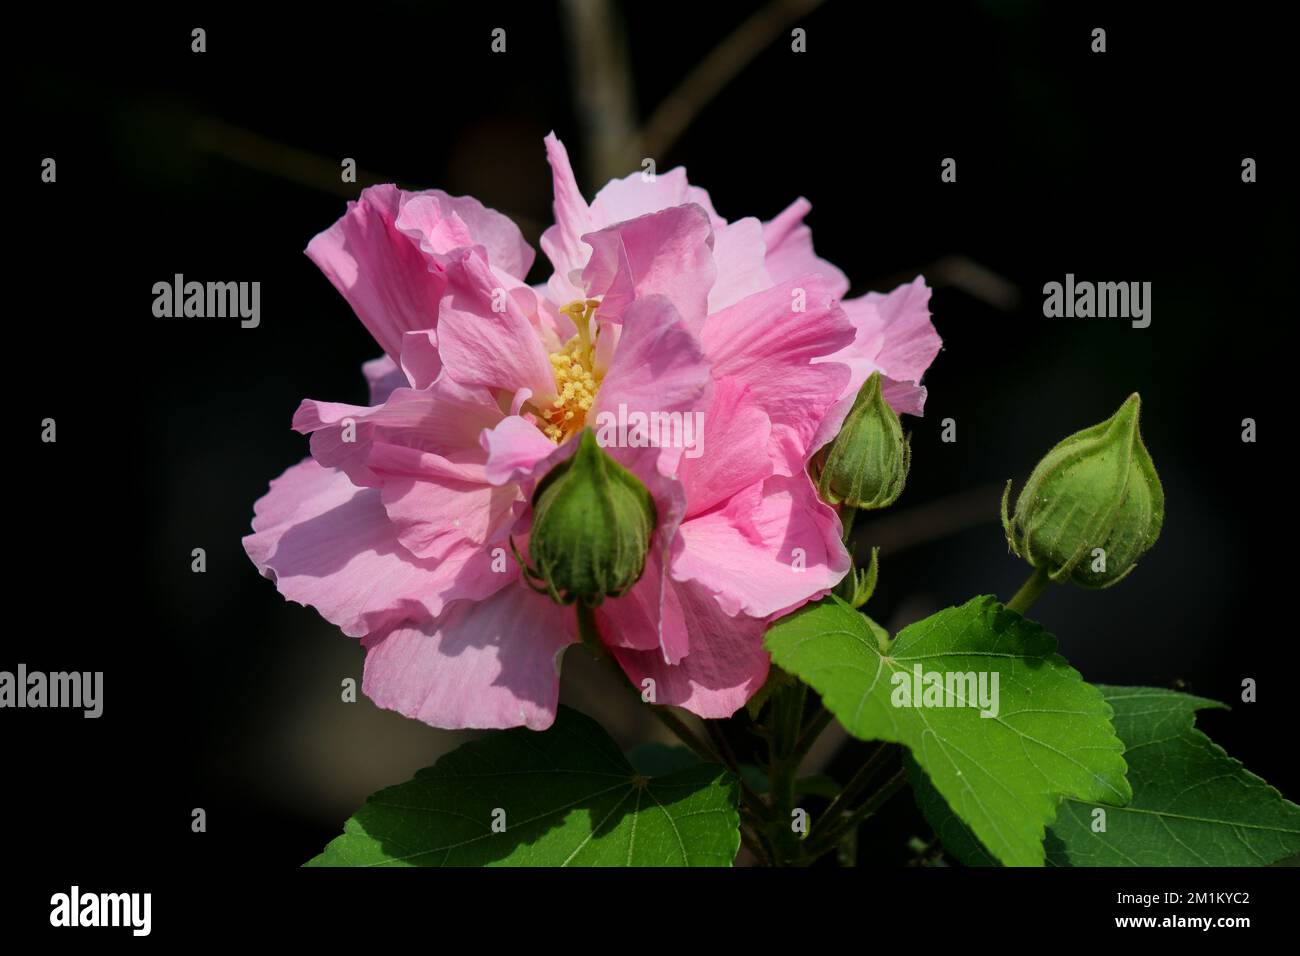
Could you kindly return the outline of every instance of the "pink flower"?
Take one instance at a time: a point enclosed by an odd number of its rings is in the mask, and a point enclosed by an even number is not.
[[[555,716],[560,655],[576,639],[574,612],[528,589],[510,552],[511,536],[526,555],[532,489],[553,465],[572,453],[579,429],[621,412],[701,414],[702,455],[681,447],[605,448],[644,482],[655,500],[659,522],[643,576],[631,591],[596,608],[601,638],[635,685],[652,678],[656,700],[714,718],[732,714],[762,685],[770,665],[761,640],[768,621],[828,592],[850,567],[837,515],[817,498],[805,467],[812,453],[834,435],[859,386],[876,369],[889,378],[886,396],[899,411],[920,414],[925,394],[918,381],[938,350],[923,282],[841,303],[849,284],[841,272],[814,254],[802,198],[771,222],[723,220],[680,168],[646,181],[640,173],[608,183],[588,205],[577,188],[564,147],[552,134],[545,142],[554,180],[556,220],[540,241],[555,270],[542,287],[523,281],[535,256],[511,221],[470,198],[373,186],[306,249],[386,353],[363,367],[372,393],[369,407],[305,400],[294,417],[293,428],[310,436],[311,457],[285,472],[257,504],[246,553],[286,598],[312,607],[366,647],[363,689],[378,705],[444,728],[548,727]]]

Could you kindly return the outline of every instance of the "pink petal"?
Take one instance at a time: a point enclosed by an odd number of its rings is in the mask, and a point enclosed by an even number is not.
[[[882,372],[882,395],[898,414],[922,415],[927,391],[918,382],[941,348],[941,341],[931,322],[928,307],[930,292],[921,276],[887,294],[872,293],[843,303],[843,309],[856,329],[854,341],[832,355],[814,361],[842,363],[850,369],[850,376],[837,403],[825,416],[812,443],[814,451],[833,438],[851,407],[858,391],[874,371]]]
[[[589,249],[580,238],[593,228],[590,211],[577,185],[565,147],[552,132],[545,139],[547,158],[552,170],[555,224],[545,230],[541,238],[542,249],[550,260],[555,271],[548,284],[552,299],[562,304],[586,296],[579,276],[589,257]]]
[[[670,573],[675,580],[693,580],[715,595],[724,613],[763,617],[794,608],[824,593],[841,579],[849,567],[849,557],[839,538],[840,526],[833,510],[819,501],[806,474],[792,477],[775,476],[731,498],[724,507],[683,521],[679,531],[683,546],[674,557]]]
[[[479,255],[468,255],[451,272],[451,298],[442,304],[437,335],[439,352],[447,374],[463,384],[515,392],[519,388],[529,388],[538,399],[548,400],[554,396],[555,384],[551,366],[536,329],[517,298],[488,267]]]
[[[678,474],[687,494],[688,517],[700,514],[772,474],[773,469],[769,449],[771,423],[765,411],[749,397],[749,387],[729,376],[715,382],[713,400],[706,415],[699,455],[692,457],[692,451],[687,451],[681,461]]]
[[[850,371],[838,362],[815,363],[816,359],[835,353],[853,341],[854,330],[821,276],[803,276],[751,296],[707,319],[701,338],[716,378],[730,376],[749,388],[750,399],[766,412],[772,423],[772,448],[777,474],[800,474],[821,419],[844,391]],[[795,311],[796,293],[802,289],[805,311]]]
[[[525,726],[536,731],[548,728],[555,718],[558,695],[560,660],[563,650],[574,641],[572,608],[563,608],[517,584],[481,602],[457,602],[435,621],[400,627],[367,638],[363,691],[375,704],[437,727],[452,729],[489,729]]]
[[[358,317],[389,357],[399,357],[402,332],[435,327],[438,305],[447,283],[440,271],[430,271],[431,262],[412,239],[397,229],[395,222],[406,194],[390,184],[366,188],[357,201],[349,202],[346,213],[332,226],[312,239],[305,252],[353,307]]]
[[[373,445],[369,466],[382,482],[381,499],[399,540],[405,548],[418,558],[441,558],[459,544],[466,543],[478,547],[503,541],[518,514],[514,505],[524,505],[514,484],[503,487],[487,483],[482,462],[455,463],[437,454],[403,446],[377,442]]]
[[[688,631],[671,589],[666,587],[661,554],[657,548],[648,554],[643,576],[632,589],[619,598],[606,600],[596,610],[595,614],[602,641],[610,646],[639,650],[657,650],[668,663],[677,663],[688,653],[690,645]],[[671,601],[671,606],[665,607],[665,601]]]
[[[483,431],[480,441],[488,455],[484,471],[486,480],[495,485],[503,485],[515,481],[532,472],[536,465],[556,451],[556,446],[531,422],[518,415],[505,417],[496,427]]]
[[[856,344],[869,353],[887,375],[899,381],[919,382],[939,352],[942,342],[933,325],[928,307],[931,293],[923,277],[919,276],[911,282],[900,286],[886,294],[869,292],[862,298],[843,302],[843,308],[858,331]]]
[[[587,418],[603,447],[617,458],[614,447],[620,436],[635,441],[634,435],[618,436],[616,423],[635,412],[680,424],[681,428],[673,434],[685,437],[688,424],[694,426],[696,412],[704,413],[711,391],[711,370],[698,338],[687,326],[669,298],[653,295],[635,300],[624,313],[618,346]],[[664,447],[659,459],[661,474],[674,474],[684,447]]]
[[[745,704],[762,685],[767,675],[771,659],[761,645],[766,623],[755,618],[726,616],[705,590],[689,583],[672,582],[673,600],[692,636],[688,655],[675,665],[666,662],[662,653],[655,650],[634,650],[611,645],[611,652],[635,686],[642,689],[647,678],[654,681],[655,699],[658,704],[680,706],[705,719],[727,718]]]
[[[511,220],[500,213],[486,207],[472,197],[453,197],[440,190],[429,190],[407,196],[395,221],[396,227],[416,241],[423,251],[434,256],[449,254],[457,249],[472,245],[482,245],[492,266],[520,279],[526,275],[535,257],[534,251]]]
[[[765,245],[762,226],[757,218],[749,217],[719,228],[715,224],[715,240],[713,254],[717,277],[708,295],[708,310],[710,314],[721,310],[754,293],[770,288],[774,284],[765,264]]]
[[[582,237],[592,248],[591,259],[581,275],[589,296],[602,297],[599,313],[602,319],[618,319],[634,298],[655,294],[666,295],[683,317],[695,327],[707,314],[708,295],[717,275],[712,256],[713,231],[706,212],[699,205],[690,204],[674,207],[615,224]]]
[[[416,389],[425,389],[438,378],[442,370],[442,361],[438,351],[436,333],[433,329],[405,333],[402,339],[400,360],[402,369],[411,386]]]
[[[363,364],[362,370],[368,384],[371,405],[382,405],[396,388],[410,385],[405,372],[386,354]]]
[[[705,209],[716,232],[727,226],[727,221],[716,212],[711,200],[710,194],[702,188],[688,185],[685,191],[685,197],[681,202],[693,202]],[[686,171],[683,169],[683,177]]]
[[[927,388],[911,382],[901,382],[886,376],[882,376],[882,397],[899,415],[906,414],[922,416],[927,395]]]
[[[677,167],[663,173],[656,173],[652,178],[643,170],[632,173],[620,179],[611,180],[598,191],[591,204],[591,215],[594,228],[599,229],[609,225],[633,219],[694,201],[688,193],[689,188],[685,168]]]
[[[383,405],[370,407],[304,400],[293,418],[293,428],[301,433],[311,433],[311,455],[324,466],[342,469],[356,485],[377,486],[381,483],[368,468],[372,442],[385,441],[403,444],[451,457],[467,449],[477,452],[480,431],[494,426],[502,419],[502,412],[486,389],[467,388],[444,376],[425,389],[398,388]]]
[[[815,273],[825,277],[830,294],[840,299],[848,292],[849,282],[841,270],[814,253],[811,229],[802,221],[812,207],[806,199],[800,197],[778,216],[764,225],[763,232],[766,248],[766,266],[773,280],[779,283],[809,273]]]
[[[286,471],[254,506],[253,533],[242,540],[249,557],[287,599],[313,607],[347,634],[356,637],[404,621],[425,619],[439,614],[447,602],[461,598],[482,599],[509,582],[518,572],[499,574],[491,572],[491,554],[473,546],[457,547],[441,561],[419,561],[400,545],[376,490],[356,488],[341,471],[326,469],[310,458]]]

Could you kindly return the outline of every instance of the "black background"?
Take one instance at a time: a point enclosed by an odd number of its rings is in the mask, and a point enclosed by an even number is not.
[[[319,850],[368,791],[400,780],[460,739],[337,697],[340,678],[360,675],[361,649],[309,610],[284,602],[244,557],[240,541],[267,482],[306,454],[306,441],[287,427],[301,397],[364,402],[359,365],[380,351],[301,250],[370,178],[469,194],[520,219],[530,240],[550,218],[550,180],[540,139],[552,128],[566,141],[590,197],[560,9],[550,4],[369,3],[340,8],[203,7],[74,15],[60,7],[29,13],[9,31],[18,112],[5,156],[10,205],[6,398],[10,414],[8,619],[0,669],[105,671],[105,715],[11,710],[0,714],[6,862],[46,874],[56,887],[117,866],[229,876],[288,872]],[[1295,232],[1292,158],[1280,146],[1294,119],[1294,90],[1282,81],[1290,41],[1259,7],[1114,9],[1058,4],[862,4],[833,0],[804,18],[809,52],[791,54],[787,30],[710,103],[658,166],[685,165],[725,218],[772,217],[799,194],[809,197],[818,251],[848,273],[855,293],[892,287],[947,255],[967,256],[1016,286],[1021,304],[1007,312],[952,284],[937,284],[931,310],[945,346],[929,373],[926,418],[913,421],[913,475],[896,511],[862,532],[885,547],[874,617],[895,625],[981,592],[1010,597],[1027,570],[1007,553],[996,518],[1000,482],[1024,475],[1055,440],[1109,415],[1132,390],[1143,394],[1143,431],[1169,500],[1164,535],[1133,576],[1107,592],[1053,588],[1034,609],[1090,681],[1179,687],[1236,704],[1231,713],[1203,714],[1199,725],[1253,770],[1296,798],[1295,649],[1290,445]],[[642,117],[749,12],[745,4],[622,4]],[[1123,321],[1045,320],[1040,288],[1070,271],[1081,279],[1153,282],[1153,325],[1142,331]],[[235,321],[154,319],[151,286],[180,272],[190,279],[262,282],[262,326],[246,331]],[[863,841],[873,860],[899,862],[897,830],[925,831],[906,796]],[[598,714],[604,705],[566,677],[566,700]],[[920,519],[940,513],[952,532],[927,541]],[[338,162],[356,157],[364,183],[340,184]],[[1242,678],[1259,680],[1259,703],[1238,703]],[[1092,27],[1108,29],[1107,53],[1089,52]],[[208,573],[190,573],[191,548],[207,549]],[[208,833],[190,833],[191,808],[207,809]],[[1259,443],[1240,442],[1242,418],[1259,421]],[[39,182],[43,157],[57,158],[57,184]],[[957,158],[958,182],[940,183],[939,162]],[[490,31],[507,29],[508,53],[490,53]],[[1258,160],[1259,183],[1241,183],[1241,160]],[[41,444],[38,425],[55,417],[59,442]],[[957,419],[958,442],[939,442],[942,418]],[[207,53],[190,52],[192,27],[207,29]]]

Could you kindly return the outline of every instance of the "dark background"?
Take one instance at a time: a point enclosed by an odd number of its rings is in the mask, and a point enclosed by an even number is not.
[[[11,710],[0,715],[9,852],[67,882],[94,865],[165,863],[214,873],[288,870],[316,853],[369,792],[405,778],[463,739],[338,696],[341,679],[361,676],[360,646],[261,580],[239,544],[267,482],[308,452],[288,421],[301,398],[365,402],[360,364],[380,353],[347,306],[301,251],[368,181],[469,193],[518,219],[530,241],[552,217],[542,138],[552,128],[567,142],[590,199],[593,187],[561,8],[546,4],[367,3],[344,8],[125,10],[90,18],[51,6],[10,25],[17,123],[5,156],[10,193],[6,396],[16,422],[8,460],[11,554],[3,669],[105,671],[105,715]],[[799,194],[810,198],[818,252],[850,275],[854,295],[927,274],[944,349],[929,372],[926,418],[911,421],[915,462],[900,504],[859,532],[885,549],[873,616],[894,627],[980,592],[1010,597],[1028,569],[1008,554],[996,517],[1001,482],[1022,477],[1061,436],[1107,417],[1131,391],[1143,394],[1143,432],[1168,494],[1163,537],[1130,579],[1103,593],[1054,587],[1034,609],[1089,681],[1174,686],[1237,704],[1232,712],[1203,714],[1199,725],[1249,767],[1295,798],[1293,556],[1285,545],[1294,472],[1286,451],[1296,236],[1290,166],[1279,140],[1293,120],[1293,91],[1281,83],[1284,31],[1255,6],[1200,17],[1179,6],[1142,14],[1056,3],[864,4],[833,0],[796,21],[808,31],[808,53],[790,53],[788,26],[710,102],[657,166],[685,165],[725,218],[772,217]],[[750,14],[749,5],[700,2],[620,5],[641,118]],[[1043,318],[1041,287],[1070,271],[1080,279],[1153,282],[1153,324]],[[180,272],[188,279],[262,282],[262,324],[153,318],[151,285]],[[611,698],[575,652],[566,659],[565,697],[633,744],[650,730]],[[865,861],[904,861],[903,837],[927,830],[905,796],[864,833]],[[992,285],[962,281],[952,262],[974,262],[996,278]],[[356,158],[362,183],[339,182],[341,158]],[[57,419],[58,444],[38,443],[38,422]],[[1259,703],[1239,703],[1242,678],[1259,680]],[[57,184],[38,181],[43,157],[57,158]],[[1108,52],[1090,53],[1092,27],[1108,29]],[[1259,443],[1240,442],[1242,418],[1259,421]],[[939,162],[957,158],[958,182],[940,183]],[[491,29],[507,29],[507,54],[490,53]],[[1259,183],[1240,182],[1245,156],[1259,161]],[[190,53],[192,27],[207,29],[207,53]],[[192,808],[207,810],[208,833],[190,833]],[[192,548],[207,549],[207,573],[190,572]],[[956,419],[958,442],[939,442],[943,418]]]

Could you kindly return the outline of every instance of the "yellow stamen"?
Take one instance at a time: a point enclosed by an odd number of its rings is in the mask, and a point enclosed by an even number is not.
[[[556,387],[556,397],[549,408],[533,407],[534,413],[539,416],[538,428],[558,445],[584,427],[586,415],[592,406],[602,378],[594,367],[594,343],[590,334],[590,322],[599,304],[598,300],[577,300],[559,309],[573,320],[578,332],[558,351],[549,356]]]
[[[577,328],[577,336],[584,350],[591,352],[593,345],[590,336],[589,324],[599,304],[599,300],[590,299],[586,300],[576,300],[562,307],[559,311],[569,316]]]

